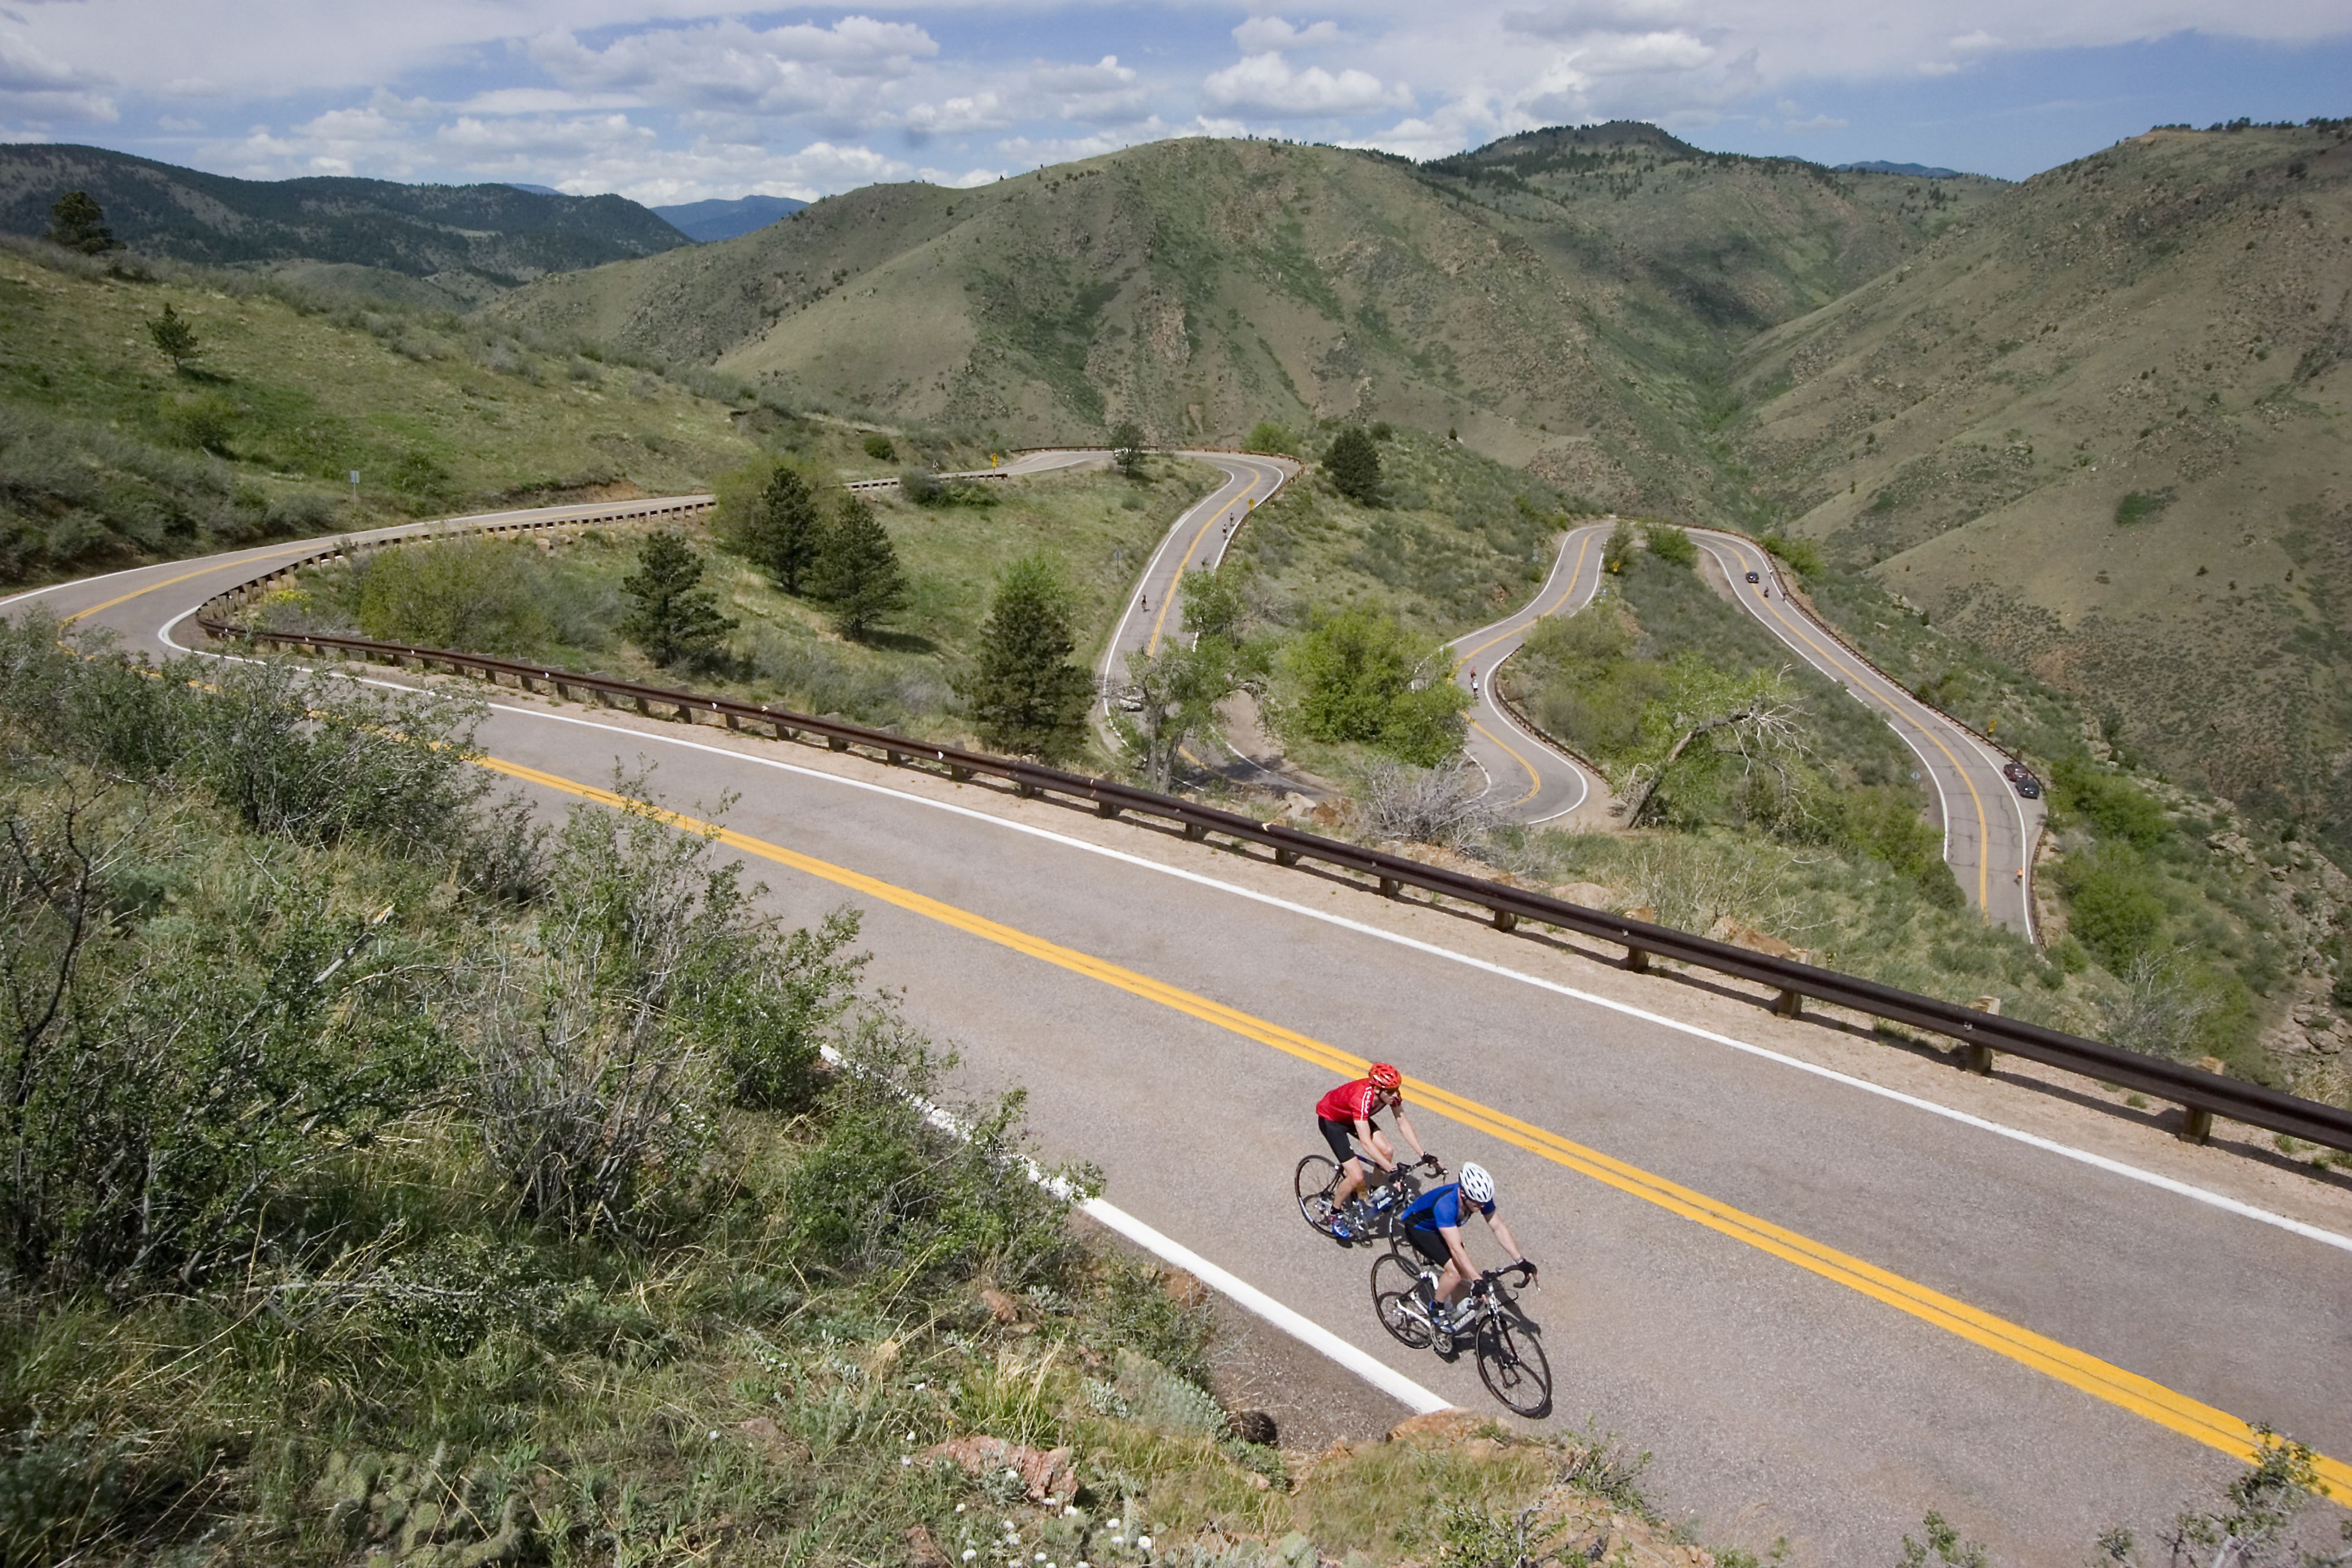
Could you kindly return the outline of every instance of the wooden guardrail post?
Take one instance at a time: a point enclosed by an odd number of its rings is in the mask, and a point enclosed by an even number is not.
[[[2182,1108],[2182,1120],[2175,1134],[2179,1141],[2201,1145],[2210,1142],[2214,1114],[2210,1109],[2185,1104]]]
[[[1401,894],[1401,883],[1398,878],[1383,875],[1379,878],[1379,885],[1381,895],[1384,897],[1394,898]]]
[[[1493,915],[1494,925],[1498,932],[1508,933],[1515,931],[1518,919],[1517,915],[1509,911],[1496,910]]]
[[[1204,824],[1189,821],[1183,824],[1183,835],[1189,841],[1197,842],[1205,841],[1208,830]]]
[[[1963,1070],[1978,1076],[1990,1076],[1993,1069],[1994,1053],[1990,1046],[1979,1041],[1962,1041],[1959,1047],[1959,1064]],[[2001,1004],[1998,995],[1979,997],[1973,1005],[1977,1009],[1996,1016],[2000,1015]]]
[[[1639,974],[1649,972],[1651,967],[1651,954],[1645,949],[1628,944],[1623,967],[1629,972]]]
[[[1802,998],[1800,993],[1791,988],[1783,988],[1779,994],[1772,1005],[1772,1012],[1777,1016],[1786,1019],[1796,1019],[1801,1015]]]

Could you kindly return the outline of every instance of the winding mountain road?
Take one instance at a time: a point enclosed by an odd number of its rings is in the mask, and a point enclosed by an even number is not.
[[[1722,575],[1723,584],[1741,605],[1808,664],[1836,681],[1887,722],[1914,753],[1938,801],[1944,831],[1944,855],[1967,897],[1988,919],[2036,941],[2031,884],[2032,861],[2046,814],[2042,800],[2023,800],[2001,770],[2006,758],[1965,727],[1927,706],[1855,653],[1794,602],[1774,559],[1751,538],[1694,528],[1690,537]]]
[[[1485,800],[1504,820],[1533,825],[1575,818],[1605,826],[1611,797],[1607,782],[1523,727],[1502,704],[1493,676],[1497,667],[1517,651],[1538,621],[1548,616],[1576,613],[1591,602],[1601,580],[1602,544],[1612,525],[1604,523],[1574,528],[1564,537],[1549,577],[1528,604],[1510,615],[1452,642],[1454,680],[1474,695],[1465,750],[1488,780]]]
[[[956,1040],[973,1088],[1027,1087],[1031,1121],[1047,1156],[1094,1161],[1116,1203],[1448,1400],[1491,1411],[1472,1367],[1402,1351],[1373,1323],[1365,1291],[1368,1255],[1324,1244],[1298,1222],[1289,1169],[1313,1145],[1312,1100],[1368,1057],[1402,1063],[1420,1128],[1450,1164],[1475,1157],[1496,1171],[1504,1209],[1545,1274],[1527,1301],[1545,1327],[1564,1428],[1592,1422],[1656,1453],[1644,1486],[1707,1541],[1764,1552],[1783,1537],[1798,1564],[1885,1563],[1932,1508],[2007,1563],[2079,1562],[2101,1530],[2124,1522],[2147,1536],[2188,1500],[2212,1501],[2259,1419],[2316,1446],[2329,1484],[2352,1496],[2352,1186],[2261,1163],[2267,1139],[2179,1145],[2147,1113],[2013,1070],[1986,1081],[1832,1025],[1773,1018],[1737,985],[1628,974],[1564,944],[1211,844],[876,761],[472,686],[494,699],[478,738],[492,767],[551,812],[600,795],[616,763],[648,758],[674,802],[736,798],[727,842],[772,884],[770,907],[800,921],[847,901],[866,909],[873,981],[902,988],[916,1021]],[[192,643],[189,616],[207,595],[316,545],[279,545],[146,568],[26,595],[155,654]]]

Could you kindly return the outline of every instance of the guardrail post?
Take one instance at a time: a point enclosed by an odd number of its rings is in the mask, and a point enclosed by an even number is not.
[[[848,750],[850,745],[846,739],[837,737],[828,737],[826,744],[829,750],[836,752],[845,752]]]
[[[959,783],[970,780],[973,777],[971,769],[957,765],[950,765],[948,772],[950,780]]]
[[[1504,933],[1515,932],[1518,918],[1517,915],[1511,912],[1498,910],[1494,912],[1493,919],[1496,929]]]
[[[740,729],[740,716],[731,712],[727,712],[724,716],[725,727],[731,731],[737,731]]]
[[[1962,1041],[1959,1048],[1959,1064],[1963,1070],[1978,1076],[1990,1076],[1993,1069],[1994,1053],[1990,1046],[1976,1041]],[[1979,997],[1973,1005],[1978,1009],[1998,1017],[2000,1012],[2000,998],[1997,996]]]
[[[1772,1011],[1777,1016],[1788,1019],[1795,1019],[1801,1015],[1802,1001],[1801,995],[1793,989],[1782,989],[1773,1003]]]
[[[887,765],[895,767],[902,765],[906,759],[904,754],[898,751],[886,748],[885,756]]]
[[[1118,817],[1121,809],[1116,804],[1108,800],[1097,800],[1096,804],[1097,813],[1099,818],[1108,820]]]
[[[1379,880],[1381,894],[1385,897],[1398,897],[1401,892],[1401,883],[1396,877],[1381,876]]]
[[[1639,974],[1651,972],[1651,956],[1647,950],[1628,945],[1623,967],[1627,971]]]
[[[651,716],[649,706],[644,697],[638,696],[634,699],[634,703],[636,712],[645,716]]]
[[[2183,1105],[2182,1119],[2176,1134],[2179,1141],[2202,1145],[2210,1141],[2214,1115],[2210,1110],[2195,1106]]]
[[[1277,865],[1285,867],[1296,866],[1300,856],[1297,851],[1276,847],[1274,852]],[[1383,885],[1383,892],[1391,891],[1394,885],[1384,881]]]
[[[1205,841],[1208,831],[1205,826],[1198,823],[1188,822],[1183,825],[1184,837],[1189,841],[1197,842]]]

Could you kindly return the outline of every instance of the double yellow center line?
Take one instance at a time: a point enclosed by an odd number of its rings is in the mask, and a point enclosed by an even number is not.
[[[1454,1121],[1831,1281],[2240,1460],[2257,1457],[2258,1436],[2247,1422],[2137,1375],[1663,1177],[1430,1082],[1412,1079],[1407,1085],[1415,1101]],[[1352,1053],[1160,980],[878,879],[728,828],[667,813],[672,823],[751,855],[790,868],[1180,1012],[1348,1078],[1360,1075],[1369,1062]],[[580,799],[620,809],[632,804],[614,793],[521,764],[486,756],[482,764],[511,778]],[[2316,1462],[2321,1480],[2334,1496],[2352,1500],[2352,1466],[2323,1456]]]

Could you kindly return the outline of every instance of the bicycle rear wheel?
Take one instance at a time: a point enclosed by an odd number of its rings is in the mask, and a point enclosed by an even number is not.
[[[1301,1159],[1296,1168],[1294,1185],[1299,1209],[1305,1221],[1318,1232],[1336,1239],[1337,1208],[1331,1199],[1339,1176],[1336,1164],[1327,1156],[1311,1155]]]
[[[1428,1348],[1434,1341],[1434,1332],[1425,1314],[1425,1302],[1419,1291],[1421,1271],[1397,1251],[1381,1252],[1374,1260],[1370,1277],[1376,1316],[1391,1337],[1412,1349]]]
[[[1480,1375],[1490,1393],[1513,1412],[1524,1417],[1539,1418],[1551,1413],[1552,1384],[1547,1358],[1535,1326],[1515,1312],[1500,1308],[1486,1315],[1477,1333],[1475,1356]]]

